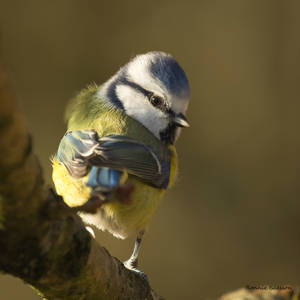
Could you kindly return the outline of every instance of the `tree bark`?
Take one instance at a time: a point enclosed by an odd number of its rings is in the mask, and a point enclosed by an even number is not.
[[[20,112],[17,108],[11,88],[5,74],[0,68],[0,147],[1,151],[0,160],[0,271],[20,278],[26,283],[31,285],[45,299],[65,300],[78,299],[98,300],[103,299],[161,299],[151,288],[148,282],[133,272],[127,270],[119,260],[111,256],[106,249],[98,244],[86,230],[80,218],[66,206],[60,197],[44,183],[42,171],[38,160],[32,151],[31,139]]]

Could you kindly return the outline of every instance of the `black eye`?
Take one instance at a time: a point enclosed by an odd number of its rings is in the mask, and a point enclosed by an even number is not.
[[[160,97],[153,94],[151,94],[149,98],[150,101],[153,106],[161,106],[163,103],[163,99]]]

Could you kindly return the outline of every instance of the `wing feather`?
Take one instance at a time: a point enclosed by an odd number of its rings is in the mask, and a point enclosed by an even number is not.
[[[110,135],[99,139],[97,133],[93,130],[86,130],[82,131],[73,131],[66,133],[61,142],[57,154],[58,159],[66,168],[71,176],[76,178],[80,178],[88,174],[92,166],[99,167],[104,167],[127,172],[132,175],[137,177],[144,182],[155,187],[162,188],[166,188],[169,182],[170,164],[170,152],[163,149],[159,154],[147,145],[135,139],[126,136],[116,135]]]

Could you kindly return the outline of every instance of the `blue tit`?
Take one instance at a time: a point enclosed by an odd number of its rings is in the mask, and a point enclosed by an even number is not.
[[[132,255],[124,264],[128,268],[136,271],[138,254],[142,237],[160,200],[165,192],[174,182],[177,174],[177,157],[174,145],[183,127],[190,127],[185,115],[187,109],[190,95],[189,84],[185,72],[171,55],[161,52],[150,52],[135,57],[131,60],[106,82],[100,86],[92,85],[83,90],[72,100],[67,108],[66,115],[68,129],[61,141],[56,155],[53,159],[53,179],[57,193],[62,196],[67,205],[74,207],[82,205],[94,196],[103,199],[95,214],[80,212],[80,216],[86,224],[91,224],[102,230],[106,230],[118,238],[124,239],[134,233],[137,237]]]

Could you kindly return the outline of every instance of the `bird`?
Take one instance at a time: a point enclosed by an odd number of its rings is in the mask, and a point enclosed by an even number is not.
[[[56,154],[52,160],[52,178],[58,195],[62,196],[65,203],[71,207],[79,207],[94,199],[100,201],[94,213],[83,211],[78,213],[86,225],[92,225],[121,239],[135,234],[136,238],[131,257],[124,262],[125,267],[133,271],[144,274],[138,270],[138,256],[142,239],[148,227],[153,214],[165,191],[173,185],[177,177],[177,166],[178,162],[175,144],[183,128],[190,127],[186,115],[190,97],[190,89],[187,77],[183,69],[172,55],[159,51],[153,51],[133,57],[102,85],[91,84],[78,93],[70,102],[66,109],[67,131],[61,140]]]

